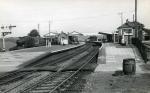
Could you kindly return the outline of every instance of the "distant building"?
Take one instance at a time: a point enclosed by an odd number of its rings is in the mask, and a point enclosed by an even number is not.
[[[83,34],[76,31],[72,31],[74,32],[68,33],[69,43],[72,44],[78,44],[80,42],[84,42],[85,40],[85,39]]]
[[[113,36],[113,41],[114,43],[118,43],[119,41],[119,31],[114,31]]]
[[[118,34],[119,36],[119,43],[127,44],[131,44],[132,42],[132,38],[138,38],[140,40],[144,39],[143,38],[143,31],[142,33],[144,26],[144,25],[138,22],[133,21],[135,22],[131,22],[127,20],[126,19],[126,23],[125,23],[119,27],[117,28],[119,32]]]
[[[92,35],[91,37],[90,35],[87,41],[91,42],[98,41],[98,39],[96,35]]]
[[[58,34],[58,42],[62,45],[70,44],[69,43],[68,38],[68,34],[67,34],[62,31],[62,32]]]
[[[48,33],[44,35],[44,37],[46,41],[47,42],[51,42],[51,44],[56,45],[60,44],[63,45],[68,44],[68,35],[62,31],[61,33],[57,33],[51,32],[50,34]],[[47,45],[47,44],[46,43],[46,45]]]
[[[143,41],[145,41],[150,40],[150,29],[143,28]]]
[[[102,41],[105,42],[112,42],[113,40],[113,34],[101,32],[97,33],[100,34],[103,36]]]
[[[51,44],[55,44],[53,45],[58,44],[58,40],[57,35],[59,33],[51,32],[49,33],[48,33],[43,36],[45,41],[45,44],[46,46],[50,46]]]

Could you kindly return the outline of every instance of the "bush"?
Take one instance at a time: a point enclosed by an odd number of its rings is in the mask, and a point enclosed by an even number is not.
[[[132,44],[136,46],[138,49],[144,61],[147,62],[148,58],[147,60],[147,53],[146,48],[142,42],[142,41],[137,38],[132,38]]]

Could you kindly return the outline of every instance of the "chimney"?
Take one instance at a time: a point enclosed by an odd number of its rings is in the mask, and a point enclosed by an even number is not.
[[[133,13],[133,23],[135,20],[135,15]]]
[[[129,22],[127,18],[126,21],[127,24]]]

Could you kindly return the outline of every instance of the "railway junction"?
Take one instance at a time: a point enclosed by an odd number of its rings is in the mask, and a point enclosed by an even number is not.
[[[149,93],[150,89],[150,85],[149,64],[145,64],[141,57],[141,56],[137,49],[132,45],[122,46],[118,44],[110,43],[103,43],[102,45],[88,44],[71,45],[61,46],[52,46],[51,48],[43,47],[32,48],[5,53],[1,54],[0,58],[3,60],[0,63],[1,67],[0,72],[1,70],[0,83],[0,93]],[[136,62],[136,71],[135,75],[124,75],[122,71],[122,64],[124,58],[134,58]]]

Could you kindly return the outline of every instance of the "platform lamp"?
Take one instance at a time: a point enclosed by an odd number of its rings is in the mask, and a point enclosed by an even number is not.
[[[4,51],[6,51],[5,46],[5,36],[12,33],[11,31],[13,27],[17,27],[15,26],[10,25],[8,26],[1,26],[2,31],[3,29],[2,34],[3,46],[2,51],[6,52]]]

